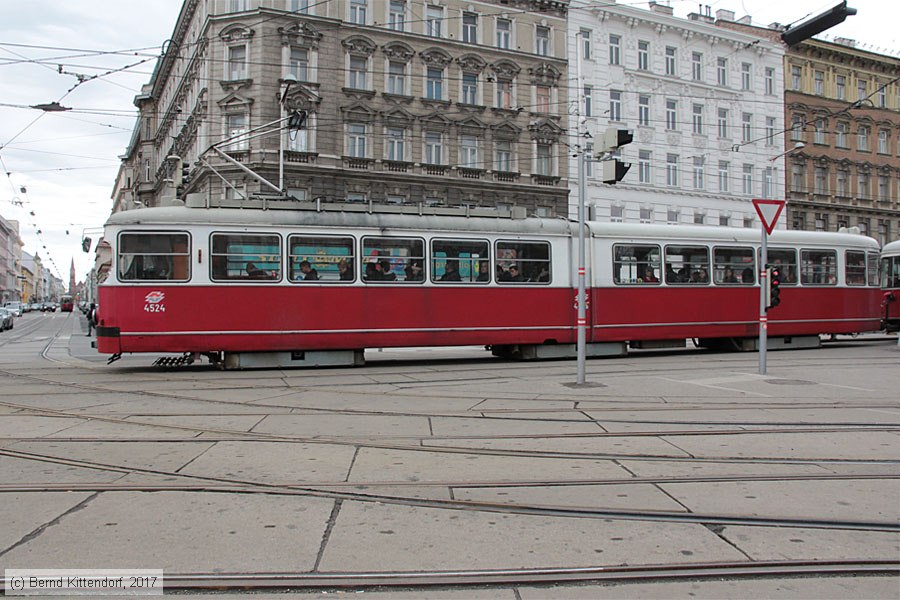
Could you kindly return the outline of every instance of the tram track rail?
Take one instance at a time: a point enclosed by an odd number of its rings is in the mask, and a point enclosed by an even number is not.
[[[658,510],[624,510],[597,508],[578,508],[548,505],[503,503],[449,499],[420,498],[357,492],[328,490],[305,485],[293,486],[208,475],[188,474],[169,471],[70,459],[60,459],[0,449],[0,455],[37,459],[47,462],[107,470],[123,473],[183,478],[187,480],[239,486],[228,493],[265,493],[271,495],[291,495],[402,506],[565,518],[608,519],[624,521],[643,521],[692,524],[849,530],[875,532],[900,532],[900,522],[861,521],[826,519],[804,519],[785,517],[764,517],[698,513]],[[357,481],[357,486],[366,484]]]

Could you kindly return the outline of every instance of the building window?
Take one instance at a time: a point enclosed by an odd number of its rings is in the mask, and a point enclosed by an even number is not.
[[[742,90],[747,91],[751,90],[752,85],[751,74],[752,65],[749,63],[742,63],[741,78],[742,86]]]
[[[551,87],[544,85],[537,85],[535,88],[535,107],[537,112],[546,113],[550,113]]]
[[[674,208],[667,208],[667,224],[678,224],[679,220],[679,211]]]
[[[309,152],[309,135],[310,127],[304,127],[298,130],[285,131],[286,141],[286,148],[288,151],[299,152]]]
[[[668,187],[678,187],[678,154],[667,154],[666,165],[666,182]]]
[[[717,119],[718,136],[720,138],[728,138],[728,128],[727,124],[728,114],[728,109],[718,108],[718,121]]]
[[[584,107],[584,114],[587,118],[592,116],[592,86],[587,85],[583,87]]]
[[[367,22],[367,0],[350,0],[350,22],[359,25],[365,25]]]
[[[801,67],[797,66],[791,66],[791,90],[801,91]]]
[[[836,95],[837,99],[842,100],[846,100],[846,76],[842,75],[837,75],[836,80]]]
[[[692,79],[696,81],[703,81],[703,66],[702,62],[703,58],[703,54],[699,52],[692,52]]]
[[[610,208],[610,222],[623,222],[624,211],[624,207],[621,205],[612,205]]]
[[[464,134],[460,136],[460,166],[467,168],[479,168],[478,149],[478,138],[473,135]]]
[[[701,190],[705,188],[704,173],[704,157],[693,157],[693,187]]]
[[[825,123],[824,119],[817,119],[814,124],[814,143],[819,144],[825,144]]]
[[[582,59],[587,60],[592,60],[591,35],[591,30],[587,29],[581,29],[580,31],[582,54]]]
[[[805,170],[805,166],[800,164],[794,164],[792,168],[792,182],[791,191],[801,193],[806,193],[805,181],[806,175]]]
[[[229,80],[236,80],[245,79],[247,75],[247,68],[246,64],[247,54],[247,45],[228,46],[228,74]]]
[[[825,195],[828,193],[827,180],[827,169],[823,167],[815,167],[814,172],[814,193],[820,195]]]
[[[849,148],[848,143],[849,124],[845,122],[838,122],[836,126],[836,134],[835,143],[836,147],[841,148]]]
[[[390,0],[389,7],[389,29],[396,31],[405,31],[406,15],[406,0]]]
[[[433,132],[427,131],[425,134],[425,163],[427,164],[436,165],[443,164],[443,151],[442,134],[439,132]]]
[[[867,152],[870,150],[869,145],[869,127],[867,126],[860,125],[858,131],[858,150]]]
[[[824,72],[817,69],[814,73],[814,93],[817,95],[824,95]]]
[[[858,197],[862,199],[871,199],[870,190],[870,175],[868,172],[860,171],[857,178],[858,186]]]
[[[401,128],[388,128],[387,133],[387,159],[395,161],[404,161],[406,158],[406,142],[405,130]]]
[[[426,93],[426,98],[434,100],[443,100],[443,69],[437,68],[427,68]]]
[[[858,100],[863,100],[867,98],[867,80],[863,79],[859,79],[857,82],[857,92]]]
[[[744,164],[742,168],[742,193],[746,195],[753,195],[753,164]]]
[[[727,67],[728,63],[727,58],[719,57],[717,60],[717,81],[718,85],[725,86],[727,85]]]
[[[768,167],[763,170],[763,197],[767,199],[773,198],[774,192],[774,171],[772,167]]]
[[[752,141],[752,113],[742,113],[742,142],[747,143]]]
[[[776,121],[775,117],[766,117],[766,144],[770,146],[775,144],[774,136],[775,138]]]
[[[775,69],[772,67],[766,67],[765,70],[764,80],[765,84],[765,95],[774,95],[775,91],[774,92],[775,87],[774,83],[775,79]]]
[[[612,121],[621,121],[621,97],[622,93],[620,91],[612,90],[610,92],[609,119]]]
[[[552,146],[549,144],[538,143],[536,147],[536,174],[548,176],[552,174]]]
[[[509,172],[513,171],[512,160],[512,143],[509,141],[497,141],[495,144],[495,167],[498,171]]]
[[[677,103],[675,100],[667,99],[666,102],[666,128],[669,130],[677,130]]]
[[[877,93],[877,99],[878,97],[877,103],[878,107],[882,108],[886,108],[886,85],[883,85],[878,88]]]
[[[880,175],[878,178],[878,186],[879,194],[878,199],[882,201],[888,201],[890,197],[890,176]]]
[[[503,49],[510,49],[511,45],[512,26],[512,22],[507,19],[498,18],[496,21],[496,47]]]
[[[705,213],[699,210],[694,212],[693,217],[693,224],[701,225],[705,223]]]
[[[368,59],[360,57],[351,57],[348,75],[348,87],[354,89],[366,89],[367,81],[367,65]]]
[[[247,10],[247,4],[246,0],[228,0],[228,12],[231,13],[238,12],[242,12]]]
[[[798,114],[792,115],[791,140],[794,141],[802,141],[803,137],[804,117]]]
[[[849,174],[846,170],[840,169],[836,171],[836,195],[839,197],[848,197],[848,184]]]
[[[403,63],[392,61],[389,63],[388,82],[387,90],[389,94],[405,95],[406,65]]]
[[[621,36],[613,34],[609,34],[609,63],[612,65],[619,65],[621,62]]]
[[[652,183],[651,178],[651,163],[652,155],[651,151],[643,150],[639,150],[639,183],[649,184]]]
[[[462,39],[464,43],[477,44],[478,42],[478,20],[479,16],[477,13],[463,12],[462,29]]]
[[[227,140],[232,140],[225,148],[230,151],[240,151],[248,149],[248,140],[246,136],[248,127],[248,119],[245,113],[226,114],[225,123],[226,128],[225,135]]]
[[[730,165],[729,161],[720,161],[718,163],[718,176],[719,192],[726,192],[730,191]]]
[[[648,208],[641,208],[639,214],[639,218],[641,223],[651,223],[653,215],[652,213],[652,209]]]
[[[724,215],[719,215],[719,225],[722,226],[726,226],[726,227],[730,225],[730,217],[727,215],[722,214]]]
[[[889,152],[888,144],[889,136],[889,131],[885,129],[880,129],[878,133],[878,153],[883,154],[888,154]]]
[[[677,69],[676,62],[677,50],[675,47],[667,46],[665,50],[665,63],[666,75],[674,76],[677,75]]]
[[[703,134],[703,105],[699,104],[692,104],[692,118],[693,134]]]
[[[367,128],[366,124],[352,123],[348,125],[348,156],[356,158],[366,158],[367,136]]]
[[[512,106],[512,81],[508,80],[498,80],[496,84],[496,106],[499,108],[510,109]]]
[[[550,56],[550,27],[537,26],[535,30],[535,46],[536,54],[540,56]]]
[[[638,41],[638,69],[646,71],[649,70],[649,55],[650,43],[646,41]]]
[[[302,48],[292,47],[290,51],[288,72],[295,76],[298,81],[306,82],[309,81],[309,54],[307,50]]]
[[[462,79],[462,96],[461,101],[463,104],[476,105],[478,104],[478,77],[476,74],[468,73],[464,73]]]
[[[646,95],[640,95],[638,108],[639,116],[639,125],[648,126],[650,125],[649,114],[650,116],[650,96]]]
[[[441,38],[442,34],[443,8],[439,6],[434,6],[428,5],[426,11],[425,32],[427,36]]]

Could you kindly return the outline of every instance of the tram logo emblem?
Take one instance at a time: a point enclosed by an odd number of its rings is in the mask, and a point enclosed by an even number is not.
[[[152,291],[145,296],[145,302],[152,304],[157,304],[163,301],[165,297],[164,293],[160,291]]]

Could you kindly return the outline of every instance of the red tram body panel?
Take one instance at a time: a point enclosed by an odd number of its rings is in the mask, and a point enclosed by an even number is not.
[[[344,206],[344,210],[270,210],[173,207],[142,209],[113,214],[107,225],[105,238],[112,246],[115,264],[99,289],[98,351],[109,354],[130,352],[183,353],[263,352],[458,345],[505,347],[574,344],[576,339],[577,224],[559,219],[404,214],[395,206],[392,213],[371,213]],[[608,223],[588,223],[588,343],[752,337],[758,336],[760,255],[758,230],[718,227]],[[791,336],[866,332],[879,329],[883,313],[878,276],[878,242],[855,234],[776,231],[770,238],[769,261],[780,263],[787,274],[779,306],[769,312],[769,336]]]
[[[900,331],[900,240],[885,244],[881,254],[881,273],[882,303],[881,307],[883,318],[883,325],[886,331],[892,332]]]

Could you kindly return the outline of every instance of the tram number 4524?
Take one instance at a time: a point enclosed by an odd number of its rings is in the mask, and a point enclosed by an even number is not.
[[[145,297],[144,311],[151,313],[162,313],[166,310],[163,301],[165,297],[165,293],[158,291],[149,292]]]

